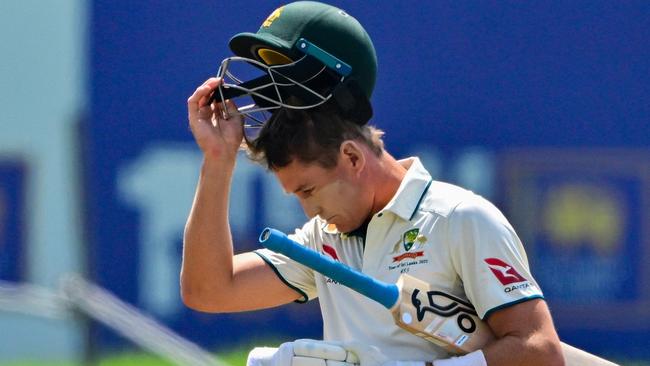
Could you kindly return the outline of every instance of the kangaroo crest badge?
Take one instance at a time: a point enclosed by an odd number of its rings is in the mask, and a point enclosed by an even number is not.
[[[419,228],[415,228],[405,232],[403,235],[402,241],[403,245],[405,251],[409,251],[413,246],[418,237],[419,232]]]

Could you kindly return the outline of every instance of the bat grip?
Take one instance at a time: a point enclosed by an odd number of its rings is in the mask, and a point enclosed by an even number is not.
[[[391,309],[397,302],[399,298],[399,290],[396,285],[386,283],[379,281],[340,262],[334,260],[320,253],[310,249],[294,241],[281,231],[267,227],[261,234],[259,240],[264,247],[273,251],[283,254],[292,259],[311,268],[320,273],[348,287],[373,300],[378,302],[388,309]]]

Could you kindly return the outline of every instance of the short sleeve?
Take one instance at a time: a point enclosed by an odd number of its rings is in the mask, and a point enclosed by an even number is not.
[[[467,297],[475,307],[478,314],[483,320],[494,311],[536,298],[544,298],[541,290],[531,274],[526,254],[523,245],[509,222],[496,207],[484,199],[478,197],[474,200],[461,203],[449,217],[447,234],[453,265],[461,281]]]
[[[283,255],[267,249],[259,249],[254,252],[261,257],[274,271],[279,278],[288,286],[302,295],[302,298],[295,301],[299,303],[304,303],[317,297],[317,293],[313,270]],[[300,229],[297,229],[293,234],[289,234],[289,238],[303,245],[308,246],[314,241],[309,239],[314,237],[310,230],[312,226],[309,222]]]

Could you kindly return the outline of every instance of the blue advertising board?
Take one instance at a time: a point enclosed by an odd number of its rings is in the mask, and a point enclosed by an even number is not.
[[[0,280],[11,281],[20,281],[24,279],[24,275],[26,255],[25,234],[27,229],[25,217],[26,211],[26,196],[27,172],[24,164],[19,160],[0,159]]]
[[[519,149],[503,154],[504,195],[511,218],[523,241],[530,259],[533,274],[541,285],[559,328],[568,334],[573,331],[577,334],[575,344],[588,344],[592,350],[599,341],[593,333],[610,334],[606,342],[611,346],[630,347],[635,336],[641,339],[650,329],[650,270],[647,265],[650,259],[650,150],[641,151],[614,149],[597,150]],[[592,334],[585,337],[582,331],[589,330]]]
[[[359,19],[373,39],[379,59],[379,74],[373,100],[375,114],[372,123],[387,131],[386,146],[397,158],[417,153],[427,157],[436,178],[453,180],[462,175],[479,186],[494,175],[501,159],[459,159],[460,151],[480,147],[488,157],[514,146],[534,148],[615,147],[650,147],[647,125],[650,120],[650,54],[648,22],[637,15],[650,13],[649,2],[564,2],[492,3],[456,2],[368,2],[331,1]],[[87,167],[87,211],[91,245],[90,272],[101,285],[160,318],[187,337],[209,347],[215,347],[279,334],[288,338],[322,336],[317,304],[297,305],[247,314],[209,315],[186,310],[177,294],[182,234],[202,158],[187,127],[185,100],[198,85],[215,74],[221,59],[230,55],[226,41],[237,32],[257,30],[261,23],[282,1],[179,1],[165,0],[152,2],[94,1],[92,5],[90,76],[91,85]],[[550,174],[535,176],[533,193],[549,206],[544,209],[569,215],[580,196],[598,196],[590,210],[614,210],[616,219],[606,220],[595,214],[583,220],[599,220],[597,232],[581,236],[550,220],[544,230],[527,230],[532,247],[531,261],[549,296],[564,304],[554,314],[573,329],[581,326],[570,319],[576,308],[605,295],[606,301],[637,301],[647,295],[638,253],[647,246],[647,223],[640,221],[647,207],[638,200],[646,188],[638,176],[601,173],[571,175],[568,168],[557,179]],[[259,231],[268,224],[289,232],[305,219],[296,201],[284,195],[272,176],[243,158],[238,163],[231,205],[231,222],[236,239],[236,251],[254,249]],[[581,286],[573,284],[553,285],[564,274],[592,281]],[[486,193],[496,203],[510,200],[509,192]],[[101,345],[116,344],[109,331],[98,335]],[[521,209],[509,205],[507,217],[518,218]],[[596,347],[608,348],[607,339],[595,339]],[[468,162],[464,173],[456,172],[461,160]]]

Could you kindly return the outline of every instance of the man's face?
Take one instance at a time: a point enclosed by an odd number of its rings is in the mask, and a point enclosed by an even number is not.
[[[310,218],[318,215],[330,224],[334,224],[340,232],[349,232],[361,226],[369,216],[372,208],[373,192],[362,184],[362,180],[358,173],[347,164],[339,162],[336,167],[329,169],[324,168],[317,163],[304,164],[294,159],[288,166],[275,170],[275,174],[286,192],[295,194],[301,204],[306,215]]]

